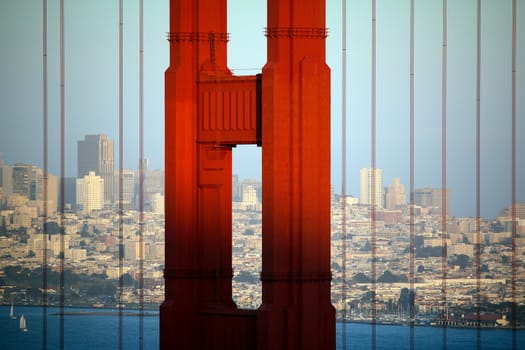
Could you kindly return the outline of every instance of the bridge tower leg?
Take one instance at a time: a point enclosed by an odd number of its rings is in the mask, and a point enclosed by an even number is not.
[[[165,349],[202,349],[206,342],[202,335],[210,329],[210,318],[203,315],[214,310],[226,310],[235,309],[231,293],[232,266],[231,231],[231,146],[200,139],[198,117],[201,110],[199,103],[199,82],[208,79],[215,80],[232,76],[226,65],[226,0],[170,0],[170,65],[165,74],[165,196],[166,200],[165,235],[166,252],[165,257],[165,301],[161,307],[160,324],[160,346]]]
[[[262,74],[262,102],[263,118],[262,123],[263,257],[262,264],[263,302],[259,312],[259,349],[335,349],[335,310],[331,304],[330,291],[331,274],[330,269],[330,71],[325,62],[325,2],[321,0],[268,0],[267,61]]]

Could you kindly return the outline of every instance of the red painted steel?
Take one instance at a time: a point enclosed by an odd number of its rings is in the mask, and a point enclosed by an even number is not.
[[[165,113],[166,219],[165,302],[161,305],[160,328],[160,345],[165,349],[335,349],[335,311],[330,301],[330,72],[325,62],[325,0],[268,0],[267,63],[263,69],[261,90],[256,77],[234,77],[227,66],[226,0],[170,0],[170,66],[166,72]],[[263,165],[263,266],[261,274],[263,297],[261,308],[251,311],[238,309],[232,300],[231,197],[231,147],[242,143],[262,143]],[[262,106],[262,121],[257,120]]]
[[[256,143],[257,135],[257,105],[256,96],[257,78],[254,76],[236,77],[226,78],[219,80],[204,80],[198,82],[198,103],[199,107],[197,120],[198,130],[198,141],[203,142],[232,145],[239,144],[251,144]]]

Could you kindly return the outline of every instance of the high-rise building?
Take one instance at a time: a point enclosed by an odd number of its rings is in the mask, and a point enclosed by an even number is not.
[[[56,211],[58,203],[58,178],[51,174],[47,173],[47,193],[45,193],[44,188],[45,185],[44,172],[43,170],[39,168],[33,167],[32,174],[31,184],[30,195],[29,199],[36,201],[42,201],[46,200],[48,205],[47,207],[48,209],[47,215],[53,215]]]
[[[122,189],[120,189],[122,195],[123,209],[132,209],[133,200],[135,195],[135,174],[133,170],[125,169],[122,172]]]
[[[94,210],[99,210],[103,209],[104,205],[104,180],[99,176],[95,175],[95,172],[91,171],[89,174],[80,179],[81,178],[77,179],[77,205],[81,207],[84,212],[88,213]]]
[[[525,219],[525,203],[517,203],[513,206],[508,206],[502,209],[499,214],[498,216],[501,217],[511,217],[513,208],[515,208],[515,213],[517,218],[521,219]]]
[[[258,203],[256,190],[253,186],[249,185],[243,188],[242,197],[242,202],[246,204],[248,206],[254,206]]]
[[[0,193],[3,193],[4,195],[8,195],[12,193],[13,187],[13,180],[12,167],[8,166],[8,165],[0,163]]]
[[[165,200],[164,195],[163,195],[159,193],[155,193],[153,196],[152,203],[152,211],[157,214],[164,214],[165,206]]]
[[[77,158],[78,165],[77,169],[78,171],[77,176],[80,178],[87,175],[92,171],[104,180],[104,195],[105,201],[111,204],[116,200],[115,195],[115,184],[114,153],[114,148],[113,141],[109,140],[106,135],[101,134],[97,135],[85,135],[84,140],[78,141]]]
[[[4,168],[3,154],[4,153],[0,152],[0,194],[3,193],[3,166]]]
[[[160,193],[164,195],[164,170],[150,170],[145,172],[145,176],[143,185],[144,189],[144,193],[145,201],[151,201],[153,197],[156,193]]]
[[[384,194],[382,173],[382,169],[362,168],[360,171],[360,204],[364,205],[373,206],[380,208],[384,208]]]
[[[443,195],[445,195],[445,201],[447,209],[447,212],[449,212],[449,191],[447,190],[444,191],[440,188],[423,188],[419,189],[415,189],[414,194],[414,203],[419,206],[429,208],[437,208],[442,209]]]
[[[251,188],[255,189],[256,196],[258,201],[262,203],[262,183],[259,181],[255,179],[243,179],[242,181],[238,182],[238,194],[240,198],[239,200],[243,202],[245,201],[244,198],[244,192],[247,187],[251,187]]]
[[[42,169],[34,167],[32,174],[31,190],[30,199],[32,200],[44,200],[44,173]],[[47,199],[53,201],[56,205],[58,196],[58,177],[49,173],[47,175]]]
[[[28,164],[15,164],[13,168],[12,175],[13,182],[12,185],[12,192],[18,194],[25,196],[29,199],[31,194],[31,188],[33,169],[32,165]]]
[[[76,205],[76,197],[77,199],[76,190],[76,182],[77,178],[73,177],[68,177],[64,178],[64,203],[65,205],[74,206]]]
[[[394,178],[389,186],[388,184],[385,199],[385,205],[387,209],[398,209],[403,208],[406,204],[406,196],[405,189],[404,185],[400,183],[400,178]]]
[[[44,196],[44,179],[43,170],[39,168],[35,167],[32,170],[31,182],[30,187],[30,194],[29,199],[32,200],[42,200]]]

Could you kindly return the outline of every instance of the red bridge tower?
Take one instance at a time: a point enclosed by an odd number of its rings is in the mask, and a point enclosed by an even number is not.
[[[273,349],[335,349],[335,312],[330,300],[330,71],[325,62],[325,0],[267,0],[267,63],[259,76],[234,76],[226,65],[228,36],[226,0],[170,0],[170,65],[166,73],[165,108],[166,224],[165,297],[160,316],[160,343],[162,349]],[[262,304],[258,310],[239,310],[232,299],[231,150],[236,144],[257,144],[262,146],[263,192]]]

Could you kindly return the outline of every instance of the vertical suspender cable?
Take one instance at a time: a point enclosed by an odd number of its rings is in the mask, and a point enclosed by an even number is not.
[[[476,251],[475,250],[476,258],[476,317],[478,322],[476,339],[477,343],[477,349],[481,349],[481,327],[480,325],[481,309],[481,240],[480,219],[481,215],[480,204],[481,200],[480,195],[480,167],[481,163],[480,150],[480,138],[481,134],[480,132],[481,124],[480,109],[481,105],[480,97],[481,60],[481,0],[477,0],[477,41],[476,86],[476,227],[476,245],[475,243]]]
[[[119,45],[118,60],[119,66],[118,109],[119,117],[118,121],[119,135],[119,159],[118,182],[118,229],[119,251],[118,266],[119,264],[119,291],[118,304],[119,308],[118,327],[118,337],[119,349],[123,350],[123,309],[122,305],[123,287],[123,256],[124,252],[123,231],[123,198],[122,194],[123,184],[123,0],[119,0],[119,35],[118,39]]]
[[[43,26],[42,24],[43,34],[42,40],[43,46],[43,58],[42,65],[43,71],[42,75],[43,79],[42,84],[42,103],[43,125],[43,181],[44,187],[43,192],[44,206],[43,229],[43,253],[42,276],[42,309],[43,317],[42,340],[42,349],[46,350],[47,344],[47,307],[48,301],[47,286],[47,229],[48,207],[47,201],[48,199],[48,127],[47,84],[47,0],[43,0]]]
[[[372,90],[371,107],[371,180],[372,184],[371,189],[371,204],[370,208],[371,212],[371,235],[372,257],[372,272],[371,270],[372,286],[371,296],[372,304],[372,349],[376,349],[376,322],[377,312],[376,308],[377,304],[376,295],[376,207],[379,203],[377,202],[376,183],[378,180],[376,172],[376,0],[372,0],[372,75],[371,88]]]
[[[409,295],[414,295],[414,297],[410,297],[410,349],[414,350],[414,330],[415,308],[414,280],[415,273],[414,264],[414,243],[415,239],[414,222],[414,105],[415,107],[414,98],[414,15],[415,17],[414,9],[415,5],[414,0],[410,0],[410,5],[410,203],[409,207],[410,211],[410,237],[409,250],[410,254],[409,261],[409,278],[410,288]]]
[[[447,111],[447,97],[446,93],[447,83],[447,0],[443,0],[442,48],[442,141],[442,199],[441,203],[442,207],[442,258],[441,262],[442,282],[442,312],[444,312],[444,319],[448,318],[447,301],[447,239],[447,197],[447,162],[446,158],[447,152],[446,133]],[[442,345],[443,349],[447,349],[447,329],[446,322],[442,329]]]
[[[342,136],[342,154],[341,189],[342,235],[342,248],[343,252],[342,259],[342,299],[343,303],[342,310],[342,348],[347,349],[347,329],[346,325],[347,317],[347,305],[346,301],[347,297],[347,278],[346,274],[347,256],[347,241],[346,194],[346,124],[347,112],[346,108],[347,68],[346,64],[347,62],[347,26],[346,18],[347,14],[346,5],[346,0],[342,0]]]
[[[143,350],[144,325],[143,321],[144,303],[144,239],[143,235],[144,231],[144,170],[143,166],[144,152],[144,142],[143,137],[144,129],[144,101],[143,97],[144,89],[144,51],[143,28],[143,0],[139,0],[139,270],[140,274],[139,281],[139,309],[140,313],[139,324],[139,350]]]
[[[65,297],[64,290],[65,246],[64,236],[65,232],[64,226],[65,220],[65,56],[64,33],[64,0],[60,0],[60,134],[60,216],[60,288],[60,349],[64,349],[64,311]]]
[[[512,93],[512,116],[512,127],[511,131],[512,135],[511,154],[512,154],[511,177],[511,208],[512,230],[512,279],[511,277],[512,303],[511,319],[512,327],[512,348],[517,350],[517,310],[516,287],[517,272],[516,261],[517,218],[516,207],[516,138],[516,129],[517,125],[516,118],[516,57],[517,57],[516,42],[517,37],[516,28],[517,3],[516,0],[512,0]]]

